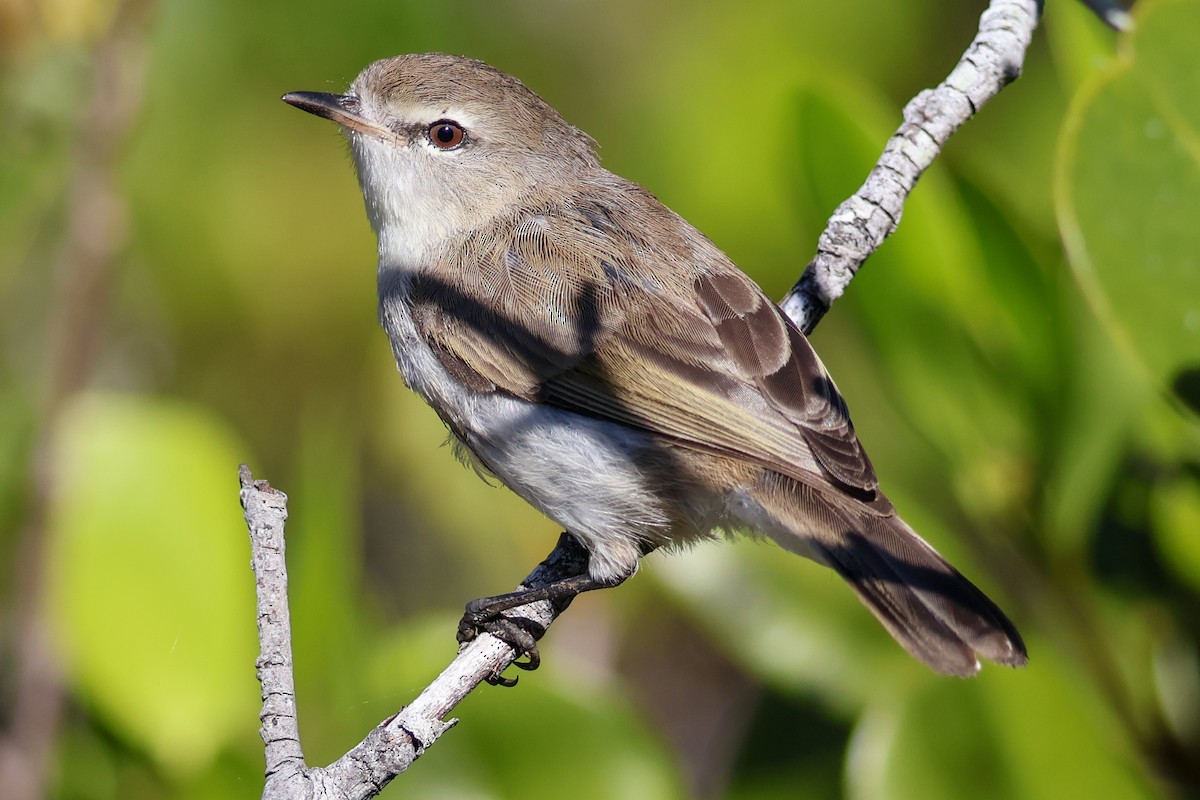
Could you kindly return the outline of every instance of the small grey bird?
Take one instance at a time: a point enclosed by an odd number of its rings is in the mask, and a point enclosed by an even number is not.
[[[1003,612],[897,516],[854,432],[844,401],[804,334],[714,244],[644,189],[601,168],[593,141],[515,78],[474,59],[424,53],[382,60],[367,66],[344,95],[295,91],[285,102],[338,123],[347,133],[379,252],[379,313],[405,382],[432,406],[466,454],[575,537],[589,552],[588,572],[545,591],[488,598],[469,607],[466,628],[495,631],[538,663],[534,634],[501,625],[499,611],[538,597],[564,601],[581,591],[616,585],[634,573],[641,556],[657,547],[705,540],[718,530],[756,530],[788,550],[835,569],[905,650],[939,672],[968,677],[979,670],[978,657],[1017,667],[1028,658],[1021,638]]]

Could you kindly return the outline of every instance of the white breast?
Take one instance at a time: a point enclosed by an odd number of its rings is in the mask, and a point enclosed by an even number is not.
[[[579,538],[592,554],[590,573],[599,579],[629,575],[636,567],[643,540],[661,544],[680,535],[691,539],[707,530],[674,531],[661,494],[665,476],[647,474],[648,456],[659,445],[642,431],[530,402],[501,392],[476,393],[453,378],[418,333],[412,319],[406,277],[381,267],[381,287],[388,287],[381,299],[381,321],[390,338],[397,363],[408,386],[421,395],[462,439],[464,444],[508,487]],[[714,499],[712,517],[722,504]]]

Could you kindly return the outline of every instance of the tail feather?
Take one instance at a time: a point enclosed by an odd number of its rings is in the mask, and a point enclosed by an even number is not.
[[[783,479],[755,497],[779,529],[766,531],[784,547],[828,565],[842,576],[881,623],[910,654],[939,672],[966,677],[979,671],[978,657],[1013,667],[1024,665],[1028,659],[1022,638],[1001,610],[912,530],[894,512],[882,514],[852,498],[833,497],[789,479]]]

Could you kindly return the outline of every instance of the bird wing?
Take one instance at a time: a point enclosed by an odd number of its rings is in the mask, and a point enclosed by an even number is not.
[[[877,478],[855,435],[844,401],[807,340],[770,300],[711,243],[642,189],[628,184],[621,204],[594,199],[524,211],[467,236],[436,269],[418,276],[410,287],[413,318],[419,333],[451,375],[478,392],[501,392],[650,431],[679,443],[755,462],[807,483],[822,472],[849,493],[868,501],[876,498]],[[639,216],[627,219],[630,191],[641,203]]]

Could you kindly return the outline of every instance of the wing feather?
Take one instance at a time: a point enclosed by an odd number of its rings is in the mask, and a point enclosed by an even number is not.
[[[877,494],[875,473],[855,435],[844,401],[806,339],[750,279],[689,225],[638,188],[640,216],[628,210],[629,202],[580,201],[557,208],[534,208],[496,222],[496,230],[518,230],[516,237],[483,231],[466,237],[434,274],[418,277],[411,293],[416,328],[448,371],[476,392],[499,391],[643,429],[687,445],[756,462],[803,482],[822,472],[850,493],[869,500]],[[629,201],[632,184],[623,184],[621,200]],[[457,276],[453,282],[436,279],[440,273]]]

